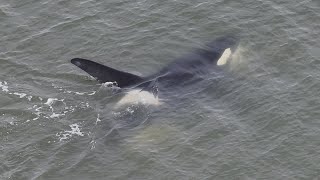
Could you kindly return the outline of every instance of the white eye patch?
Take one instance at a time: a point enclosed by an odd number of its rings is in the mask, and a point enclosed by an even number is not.
[[[217,62],[217,65],[220,66],[226,64],[226,63],[228,59],[232,53],[231,54],[231,50],[232,49],[229,48],[225,49],[225,50],[220,58]]]

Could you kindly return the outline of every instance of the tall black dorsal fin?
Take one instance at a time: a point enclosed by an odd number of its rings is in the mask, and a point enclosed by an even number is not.
[[[95,78],[100,82],[102,83],[109,82],[116,82],[120,88],[125,87],[137,84],[143,81],[143,78],[136,75],[121,71],[111,68],[95,62],[88,60],[79,58],[75,58],[71,60],[71,63],[77,66]]]

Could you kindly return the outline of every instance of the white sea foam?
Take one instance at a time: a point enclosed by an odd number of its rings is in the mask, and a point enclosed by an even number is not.
[[[41,107],[37,107],[39,106],[35,105],[32,107],[36,109],[34,110],[37,112],[33,113],[37,116],[31,120],[38,120],[40,117],[42,113],[42,112],[39,110],[43,108]]]
[[[36,117],[31,120],[35,120],[34,121],[39,119],[40,117],[41,112],[36,112],[35,115],[36,113]]]
[[[96,126],[98,122],[101,122],[100,115],[99,113],[97,116],[96,123],[95,122]]]
[[[32,96],[27,96],[27,98],[30,102],[32,98]]]
[[[58,91],[63,91],[63,93],[73,94],[78,95],[93,95],[97,92],[96,91],[86,92],[80,92],[68,90],[66,90],[62,87],[59,86],[52,83],[53,88],[60,90]]]
[[[126,111],[132,114],[134,113],[134,109],[130,108],[132,107],[128,107],[127,106]]]
[[[83,136],[85,135],[83,134],[85,133],[81,132],[80,126],[78,124],[74,123],[74,124],[69,125],[71,129],[70,131],[66,131],[62,132],[56,134],[56,136],[58,136],[60,141],[69,139],[70,138],[74,135]]]
[[[93,95],[97,92],[96,91],[92,91],[94,92],[87,94],[89,95]]]
[[[31,107],[27,109],[29,109],[34,111],[33,114],[37,116],[32,119],[33,120],[37,120],[42,117],[43,118],[49,119],[52,118],[58,118],[62,116],[65,116],[68,112],[72,112],[74,111],[74,107],[70,106],[71,107],[67,107],[66,102],[65,104],[64,99],[50,98],[48,98],[46,102],[41,105],[34,105]],[[64,108],[62,110],[60,106],[59,109],[59,111],[55,110],[54,105],[57,101],[61,102],[64,104]],[[47,107],[44,107],[49,106],[50,110],[49,112]],[[44,106],[42,105],[46,105]]]
[[[117,86],[117,83],[115,82],[106,82],[102,84],[102,86],[107,87]]]
[[[64,114],[60,114],[52,113],[52,115],[50,115],[50,118],[57,118],[61,116],[64,116]]]
[[[65,104],[64,99],[50,98],[48,98],[46,102],[41,105],[33,105],[28,108],[28,110],[34,111],[32,113],[36,116],[31,119],[27,120],[28,123],[31,120],[37,120],[40,118],[44,118],[48,119],[53,118],[58,118],[62,116],[66,115],[66,113],[75,111],[74,110],[74,107],[70,106],[71,107],[67,107],[66,102]],[[10,92],[9,89],[8,83],[5,81],[1,82],[0,80],[0,92],[1,90],[4,92],[8,94],[17,96],[20,98],[25,98],[29,101],[31,101],[33,97],[33,96],[25,94],[27,93],[14,92]],[[61,111],[61,107],[59,107],[59,111],[55,110],[53,105],[54,105],[56,101],[62,102],[65,105],[64,110]],[[43,105],[49,106],[50,110],[49,112],[47,108],[43,108]],[[42,97],[38,97],[39,100],[43,102],[43,98]],[[87,103],[83,106],[88,107],[89,107],[89,104]],[[56,105],[59,106],[61,106],[61,104]]]
[[[75,92],[75,94],[80,95],[84,95],[86,93],[82,92]]]
[[[9,92],[7,82],[6,81],[2,82],[0,80],[0,88],[1,88],[3,92]]]
[[[15,92],[12,94],[19,96],[19,98],[22,98],[26,96],[28,94],[23,93],[19,93]]]
[[[58,101],[58,99],[56,98],[48,98],[46,103],[43,103],[49,106],[50,106],[55,102],[53,101]]]
[[[80,126],[79,125],[75,123],[76,124],[72,124],[70,125],[71,131],[65,131],[65,132],[76,135],[80,136],[84,136],[84,135],[80,130]]]
[[[30,94],[28,97],[26,93],[13,92],[9,92],[9,87],[7,82],[6,81],[2,82],[0,80],[0,87],[2,90],[2,91],[7,93],[11,95],[15,95],[20,97],[18,98],[22,98],[26,97],[30,102],[32,98],[32,97]]]
[[[136,104],[153,105],[160,105],[162,104],[159,98],[154,96],[152,93],[146,91],[142,91],[139,89],[135,89],[126,93],[126,95],[118,102],[117,103],[115,107],[117,108],[128,104]]]

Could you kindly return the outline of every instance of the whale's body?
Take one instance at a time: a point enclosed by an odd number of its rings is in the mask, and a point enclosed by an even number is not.
[[[146,77],[139,76],[126,72],[120,71],[104,65],[86,59],[78,58],[71,59],[71,63],[77,66],[95,78],[101,83],[110,82],[115,82],[121,88],[129,88],[135,90],[136,93],[138,90],[142,92],[151,92],[156,98],[159,90],[168,89],[178,86],[191,79],[200,77],[213,71],[221,71],[220,65],[220,61],[224,61],[229,58],[231,54],[235,51],[238,45],[238,40],[233,37],[220,37],[208,44],[204,47],[182,57],[170,63],[158,72]]]

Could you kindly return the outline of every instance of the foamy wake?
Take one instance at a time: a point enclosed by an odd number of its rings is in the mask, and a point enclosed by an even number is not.
[[[32,108],[28,108],[29,110],[33,110],[35,115],[37,116],[32,119],[33,120],[37,120],[42,117],[47,119],[58,118],[65,116],[67,112],[73,112],[75,109],[75,107],[68,107],[64,101],[64,99],[52,98],[48,98],[46,102],[41,105],[33,105],[33,107]],[[62,104],[63,107],[62,110],[60,106],[59,111],[54,108],[56,103]],[[43,99],[39,97],[40,100],[43,101]],[[27,122],[29,121],[31,120],[27,120]],[[47,110],[49,109],[50,111]]]
[[[84,108],[88,108],[89,106],[88,102],[82,102],[78,105],[74,106],[68,106],[64,99],[52,98],[46,98],[38,97],[36,98],[32,96],[25,93],[19,92],[15,92],[9,87],[9,83],[5,81],[0,81],[0,93],[1,91],[4,93],[11,95],[16,96],[21,99],[25,99],[28,101],[36,103],[27,108],[28,110],[32,111],[33,117],[29,118],[31,119],[26,119],[25,123],[26,122],[30,122],[31,120],[35,121],[41,118],[48,119],[54,119],[63,117],[68,113],[74,112],[76,107]],[[80,92],[71,92],[78,95],[92,95],[96,93],[94,92],[84,93]],[[64,92],[69,93],[69,90]],[[17,124],[15,123],[10,123],[13,124]]]
[[[42,120],[46,120],[56,119],[64,117],[69,113],[73,112],[78,108],[89,108],[90,106],[88,102],[82,102],[76,105],[68,105],[65,99],[56,98],[52,97],[47,98],[39,97],[34,97],[26,93],[18,92],[14,92],[14,88],[11,88],[9,83],[5,81],[0,81],[0,93],[2,93],[17,97],[29,101],[28,105],[31,104],[30,107],[27,107],[27,110],[31,111],[32,115],[22,123],[27,123],[31,121],[35,121],[40,119]],[[69,129],[56,133],[56,135],[60,141],[67,140],[75,136],[85,136],[85,133],[81,131],[81,127],[78,123],[74,123],[69,125]],[[55,86],[53,87],[64,93],[77,95],[81,96],[84,95],[93,96],[97,91],[85,92],[79,92],[66,90],[61,87]],[[18,125],[21,123],[15,120],[17,119],[13,117],[8,120],[9,125]],[[101,121],[98,113],[98,116],[96,120],[96,124]],[[48,141],[48,143],[57,142],[55,141]],[[2,116],[5,116],[5,113],[3,113]]]
[[[52,83],[53,88],[54,88],[64,93],[68,94],[83,95],[87,95],[91,96],[96,94],[96,91],[86,92],[79,92],[75,91],[67,90],[62,87],[59,86]]]
[[[9,87],[7,82],[5,81],[1,82],[0,80],[0,87],[2,91],[11,95],[15,95],[19,97],[20,98],[25,98],[29,101],[33,100],[32,99],[32,96],[25,94],[27,93],[12,92],[9,91]]]

